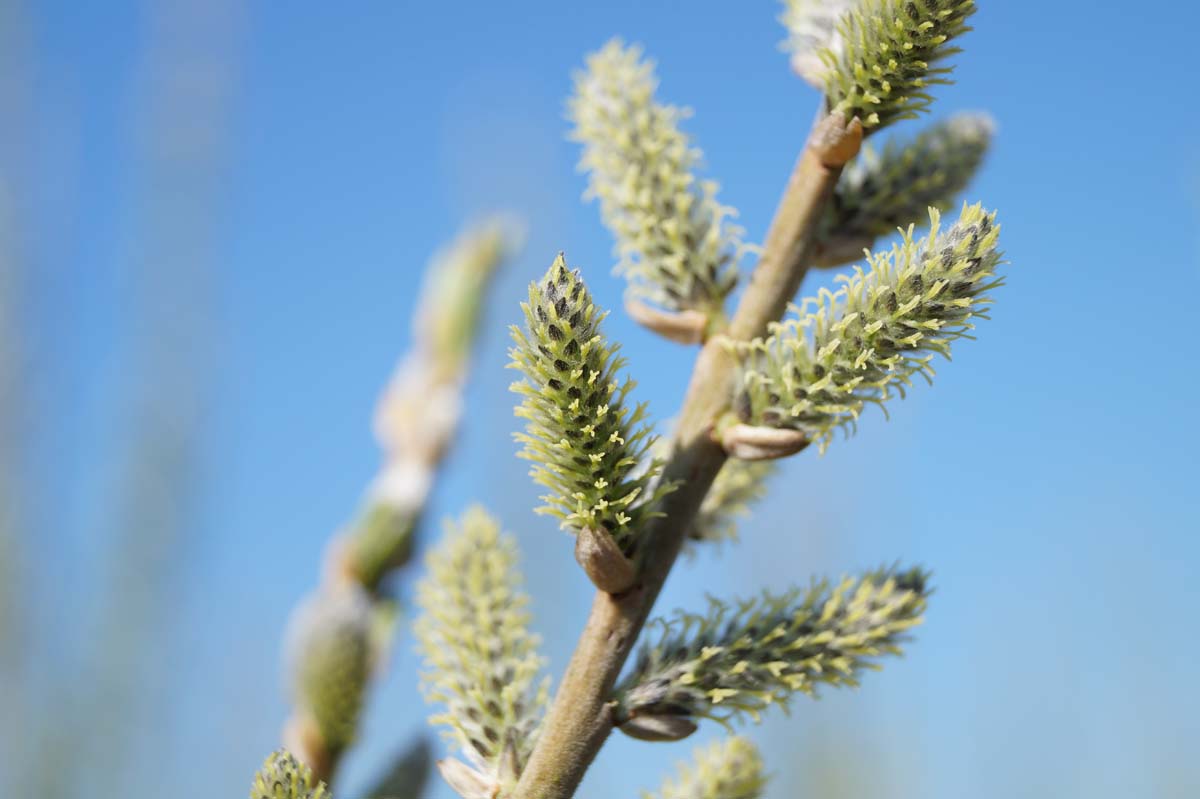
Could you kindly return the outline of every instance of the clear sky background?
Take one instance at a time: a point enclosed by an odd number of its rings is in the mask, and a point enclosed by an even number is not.
[[[571,540],[530,510],[537,494],[515,452],[505,348],[524,288],[561,248],[585,273],[600,304],[618,309],[623,284],[611,274],[611,240],[583,193],[563,112],[572,70],[613,34],[641,43],[659,63],[661,99],[696,109],[686,126],[754,242],[761,240],[819,98],[789,72],[774,2],[440,3],[29,0],[2,4],[2,143],[6,265],[20,275],[15,338],[22,348],[23,435],[5,444],[23,521],[21,574],[37,676],[26,698],[75,736],[56,749],[64,796],[240,797],[285,717],[280,640],[290,609],[314,584],[325,541],[352,516],[378,459],[368,423],[377,394],[407,342],[413,298],[428,254],[475,214],[506,208],[528,219],[528,245],[495,287],[468,399],[470,412],[422,537],[475,500],[490,506],[519,539],[553,674],[564,666],[591,595],[571,561]],[[744,731],[762,746],[775,777],[769,797],[1179,797],[1200,795],[1198,644],[1197,302],[1200,297],[1200,145],[1193,5],[982,0],[952,85],[938,91],[933,117],[971,108],[991,111],[1000,125],[993,152],[968,197],[1000,210],[1009,279],[976,342],[964,342],[936,380],[893,407],[891,422],[868,411],[857,437],[790,461],[739,543],[679,564],[659,608],[698,608],[706,592],[727,597],[898,560],[932,567],[938,591],[910,652],[853,692],[831,693]],[[411,637],[403,630],[342,783],[346,797],[425,726]],[[693,355],[639,330],[617,311],[607,331],[625,344],[638,395],[661,421],[677,409]],[[584,784],[581,797],[636,796],[718,728],[676,745],[649,745],[614,736]],[[154,631],[98,667],[88,647],[122,596]],[[123,478],[140,430],[165,443],[140,479]],[[127,484],[156,487],[157,511],[139,513]],[[139,731],[133,753],[105,760],[106,745],[129,730]],[[101,775],[69,764],[77,751],[107,763]],[[125,697],[119,715],[94,718],[106,695]],[[124,541],[143,558],[112,557]],[[430,797],[451,796],[435,778]],[[807,292],[833,277],[813,274]]]

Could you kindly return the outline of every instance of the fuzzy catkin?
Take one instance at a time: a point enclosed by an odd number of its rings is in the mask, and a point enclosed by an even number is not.
[[[514,219],[495,217],[468,228],[435,255],[427,268],[413,324],[413,336],[427,354],[432,366],[448,378],[457,378],[464,372],[482,317],[487,290],[499,267],[516,250],[524,236],[523,225]]]
[[[256,774],[249,795],[250,799],[331,799],[331,795],[324,784],[315,778],[308,767],[286,750],[278,750],[270,755]]]
[[[615,694],[618,725],[641,716],[711,718],[725,722],[747,716],[755,720],[771,704],[786,704],[796,692],[814,696],[820,685],[856,685],[860,671],[877,667],[878,656],[898,653],[906,631],[921,621],[928,594],[927,575],[917,568],[903,572],[891,569],[870,572],[857,580],[848,578],[833,587],[821,581],[803,593],[797,589],[782,595],[764,593],[761,597],[738,603],[732,608],[714,601],[707,617],[683,615],[666,624],[661,640],[643,645],[633,671],[620,683]]]
[[[325,747],[334,752],[342,750],[354,740],[373,659],[372,623],[373,613],[370,597],[358,585],[349,584],[330,588],[323,588],[296,609],[289,633],[289,661],[292,671],[293,700],[298,711],[316,723]]]
[[[427,669],[422,680],[426,700],[445,704],[445,712],[432,718],[432,722],[448,727],[448,736],[460,746],[475,771],[486,781],[497,783],[518,774],[531,747],[546,701],[546,684],[538,678],[543,662],[537,651],[538,638],[529,632],[528,598],[521,590],[514,542],[500,532],[499,524],[480,508],[471,508],[458,523],[448,523],[443,542],[428,556],[428,574],[418,586],[418,600],[423,612],[415,628]],[[516,774],[501,774],[502,767],[511,767]]]
[[[870,271],[856,270],[836,293],[823,290],[816,300],[805,300],[796,318],[774,325],[770,336],[739,347],[743,386],[734,406],[743,421],[758,425],[801,430],[824,450],[837,428],[852,430],[866,403],[882,406],[895,394],[902,396],[916,374],[932,382],[934,355],[949,356],[952,342],[967,335],[991,303],[990,291],[1003,282],[994,273],[1001,260],[995,215],[977,206],[965,206],[957,222],[943,231],[939,212],[931,208],[929,237],[915,241],[911,227],[893,249],[870,256]]]
[[[835,190],[821,228],[818,256],[821,266],[833,266],[855,260],[879,238],[911,224],[924,224],[929,207],[947,211],[977,172],[989,147],[995,127],[990,115],[976,113],[960,113],[933,125],[911,140],[889,140],[881,151],[874,151],[868,146],[845,170]]]
[[[577,73],[568,111],[574,126],[572,138],[584,145],[580,166],[589,176],[588,195],[599,199],[603,219],[616,238],[621,270],[630,280],[633,294],[674,312],[691,308],[711,316],[722,313],[724,301],[737,284],[742,231],[729,221],[736,212],[716,201],[717,184],[696,179],[695,172],[703,156],[678,125],[691,112],[656,101],[657,80],[653,62],[643,58],[641,49],[615,39],[588,57],[586,69]]]
[[[511,367],[519,369],[526,377],[512,386],[522,399],[515,412],[527,422],[526,431],[516,437],[523,446],[521,456],[533,462],[531,473],[537,483],[551,489],[539,511],[557,516],[567,529],[578,530],[586,527],[607,532],[627,555],[635,548],[635,534],[651,505],[647,490],[658,473],[657,463],[646,470],[636,468],[652,440],[643,405],[629,407],[628,396],[634,383],[620,376],[625,360],[618,356],[618,347],[605,339],[599,327],[606,314],[596,307],[578,271],[569,270],[561,253],[543,278],[529,287],[529,301],[523,305],[527,329],[512,327]]]
[[[913,118],[928,108],[932,100],[927,90],[932,86],[949,83],[950,68],[940,65],[949,57],[961,51],[949,43],[969,30],[966,21],[976,10],[975,0],[860,0],[838,23],[838,51],[826,50],[823,57],[828,66],[824,80],[830,110],[858,117],[866,129],[877,129],[902,119]]]
[[[691,761],[680,764],[677,778],[665,780],[658,794],[644,794],[644,799],[757,799],[761,797],[767,781],[761,756],[757,748],[746,738],[734,736],[696,749]]]

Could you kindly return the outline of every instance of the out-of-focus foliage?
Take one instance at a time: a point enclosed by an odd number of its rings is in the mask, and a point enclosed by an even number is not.
[[[427,667],[423,687],[428,701],[443,704],[446,711],[433,717],[433,722],[447,727],[448,735],[467,759],[469,765],[440,763],[446,777],[456,772],[485,791],[511,787],[532,748],[547,697],[548,685],[540,676],[543,661],[537,650],[538,638],[529,631],[528,598],[521,590],[514,541],[502,534],[498,523],[479,507],[469,509],[459,522],[447,525],[443,542],[428,557],[428,575],[419,583],[419,600],[423,613],[415,626]]]
[[[737,284],[742,231],[729,220],[736,212],[716,202],[716,183],[697,179],[695,172],[702,155],[678,124],[690,114],[689,110],[659,103],[654,96],[658,85],[653,62],[643,58],[641,49],[614,39],[588,57],[586,68],[575,75],[575,91],[567,106],[575,126],[571,137],[584,145],[580,167],[589,173],[589,195],[599,198],[603,219],[616,238],[621,270],[629,277],[633,294],[672,311],[691,309],[712,316],[722,314],[724,301]]]

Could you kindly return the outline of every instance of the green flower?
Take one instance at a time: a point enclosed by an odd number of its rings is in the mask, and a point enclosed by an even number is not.
[[[994,128],[993,120],[985,114],[964,113],[935,124],[910,141],[890,140],[880,153],[865,147],[861,155],[849,165],[840,179],[823,223],[818,258],[821,266],[833,266],[858,260],[877,238],[892,234],[897,229],[923,223],[930,207],[946,212],[978,171],[990,144]]]
[[[921,622],[928,594],[927,575],[918,569],[901,572],[889,569],[869,573],[856,580],[848,578],[832,588],[822,581],[805,592],[796,590],[777,596],[765,592],[761,597],[738,603],[734,608],[714,601],[707,617],[682,616],[666,624],[660,641],[642,646],[634,669],[616,689],[618,725],[641,717],[710,718],[726,722],[745,715],[757,720],[762,710],[775,703],[786,704],[795,693],[815,695],[819,685],[856,685],[861,671],[877,667],[876,659],[883,654],[898,654],[905,631]]]
[[[365,591],[356,584],[343,584],[333,588],[322,589],[297,608],[290,630],[289,659],[293,669],[293,698],[299,710],[315,722],[325,745],[333,751],[342,749],[354,740],[373,659],[373,614],[371,601]]]
[[[451,243],[435,254],[428,266],[414,323],[414,337],[439,371],[448,376],[456,376],[464,371],[482,317],[487,288],[500,266],[513,255],[523,237],[521,223],[502,217],[495,217],[463,230]]]
[[[761,797],[767,781],[761,756],[755,746],[746,738],[732,737],[726,740],[715,742],[709,746],[696,749],[692,762],[680,764],[678,778],[665,781],[658,794],[645,794],[645,799],[757,799]]]
[[[327,787],[314,777],[309,769],[289,752],[280,750],[271,754],[257,773],[250,791],[250,799],[332,799]]]
[[[866,403],[882,406],[896,393],[902,395],[915,374],[932,381],[934,355],[949,356],[952,343],[972,331],[974,318],[984,318],[991,291],[1002,283],[994,271],[1001,262],[995,216],[977,205],[964,208],[958,222],[943,232],[938,211],[930,209],[931,228],[928,238],[914,241],[911,227],[899,245],[870,257],[870,271],[857,270],[836,293],[825,290],[802,305],[796,318],[775,325],[770,336],[739,347],[743,388],[735,404],[742,420],[751,424],[800,430],[824,449],[837,427],[853,428]]]
[[[862,0],[838,22],[838,48],[824,51],[823,57],[828,66],[824,81],[830,110],[843,112],[849,117],[858,116],[866,129],[879,128],[901,119],[913,118],[927,109],[932,99],[928,92],[930,86],[949,83],[950,68],[940,65],[949,57],[961,51],[949,43],[969,30],[966,21],[976,10],[975,0]]]
[[[449,727],[449,737],[463,749],[479,781],[497,785],[516,779],[531,749],[547,698],[547,684],[538,678],[543,662],[537,651],[538,638],[529,631],[528,597],[521,591],[514,544],[486,512],[478,507],[468,510],[457,524],[448,524],[443,542],[428,556],[428,575],[418,586],[418,600],[423,612],[416,624],[416,632],[427,667],[423,688],[427,701],[443,703],[446,711],[431,720]]]
[[[653,62],[643,59],[641,49],[614,39],[587,59],[587,68],[575,75],[575,91],[567,108],[575,126],[571,137],[585,146],[580,165],[589,175],[588,195],[599,198],[603,219],[616,238],[621,270],[630,278],[634,294],[672,311],[695,309],[711,317],[722,313],[724,301],[737,284],[742,231],[728,221],[736,212],[716,202],[716,183],[698,180],[694,174],[702,155],[678,125],[691,112],[655,101],[657,84]]]
[[[528,303],[522,305],[526,319],[526,331],[513,326],[512,365],[527,377],[512,386],[523,398],[515,413],[527,420],[526,432],[516,437],[524,446],[521,456],[533,462],[531,473],[536,481],[551,490],[539,511],[560,517],[565,528],[577,530],[587,527],[608,532],[627,556],[635,549],[635,535],[652,504],[646,490],[658,473],[658,466],[639,470],[638,463],[652,441],[643,406],[628,408],[627,397],[634,383],[619,376],[625,360],[617,356],[618,347],[605,341],[599,327],[606,314],[596,307],[579,273],[568,269],[561,253],[542,280],[530,285]]]

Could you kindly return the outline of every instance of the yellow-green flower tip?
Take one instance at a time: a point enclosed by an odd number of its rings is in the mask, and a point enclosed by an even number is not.
[[[926,110],[933,100],[928,91],[932,85],[949,83],[950,68],[942,65],[945,60],[961,50],[951,43],[970,29],[965,22],[976,12],[975,0],[862,0],[841,17],[838,26],[837,49],[826,49],[822,55],[828,67],[824,77],[825,91],[831,108],[859,118],[867,129],[880,128],[899,120],[914,117]]]
[[[332,799],[327,787],[314,777],[310,769],[289,752],[285,750],[278,750],[270,755],[256,774],[249,795],[251,799]]]
[[[685,109],[659,103],[654,97],[657,86],[653,62],[643,58],[641,49],[615,39],[588,57],[586,68],[575,75],[575,90],[567,108],[575,126],[571,136],[584,146],[580,167],[589,175],[589,195],[599,199],[603,219],[616,238],[621,270],[630,280],[633,295],[674,312],[697,310],[711,317],[722,313],[724,300],[737,285],[739,259],[742,252],[741,230],[730,222],[735,212],[716,201],[717,184],[699,180],[695,173],[702,155],[678,125],[690,113]]]

